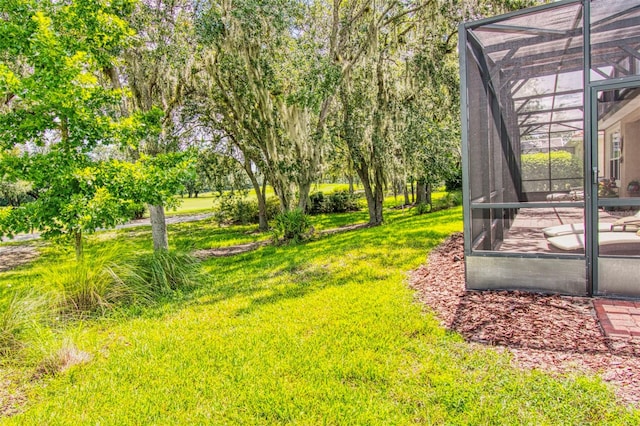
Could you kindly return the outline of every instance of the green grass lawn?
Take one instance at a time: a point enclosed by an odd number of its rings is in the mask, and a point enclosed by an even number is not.
[[[598,379],[577,374],[555,378],[540,372],[524,372],[511,367],[509,356],[493,349],[465,343],[459,336],[446,332],[414,299],[405,282],[407,272],[424,262],[429,251],[450,234],[462,230],[462,211],[458,208],[419,216],[408,210],[385,210],[386,225],[324,237],[301,245],[266,247],[234,257],[208,259],[203,265],[207,277],[198,289],[165,300],[148,309],[121,312],[103,319],[69,325],[53,332],[58,342],[66,339],[93,356],[91,361],[54,376],[28,382],[29,401],[23,414],[1,420],[5,424],[70,424],[137,425],[232,424],[251,425],[292,424],[309,425],[326,424],[381,425],[436,424],[639,424],[640,414],[616,404],[612,392]],[[208,221],[171,227],[171,244],[182,249],[251,241],[258,238],[251,227],[220,228]],[[129,229],[91,240],[92,251],[117,241],[122,250],[141,251],[150,250],[147,231]],[[37,285],[37,269],[51,267],[62,255],[50,251],[32,267],[0,274],[0,286],[18,285],[31,273],[31,285]],[[318,228],[366,219],[366,213],[315,217]]]
[[[176,215],[195,214],[197,213],[212,212],[216,201],[214,194],[209,192],[199,194],[197,198],[193,197],[190,198],[185,195],[184,197],[177,197],[180,201],[180,203],[176,209],[166,209],[166,216]],[[148,213],[144,216],[148,218]]]
[[[217,200],[216,196],[211,192],[199,193],[198,198],[185,196],[181,197],[177,197],[180,201],[179,206],[175,209],[167,209],[166,213],[168,216],[175,215],[181,215],[211,212],[216,204]],[[311,189],[311,192],[320,192],[329,193],[344,190],[348,190],[348,184],[332,184],[323,183],[319,184],[314,184]],[[255,194],[252,190],[247,192],[247,199],[256,200]],[[267,187],[267,197],[275,197],[272,187]],[[147,212],[146,217],[149,217]]]

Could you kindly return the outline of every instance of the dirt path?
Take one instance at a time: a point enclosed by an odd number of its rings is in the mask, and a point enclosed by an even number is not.
[[[36,247],[29,245],[12,245],[10,246],[0,246],[0,272],[10,270],[16,267],[30,262],[40,255]],[[204,260],[211,257],[224,257],[236,255],[252,251],[269,244],[269,240],[252,242],[232,246],[198,250],[192,253],[197,259]],[[369,225],[365,223],[359,224],[348,225],[336,228],[319,231],[317,235],[330,235],[365,228]],[[167,223],[183,223],[207,219],[213,214],[199,214],[201,215],[181,216],[176,216],[167,218]],[[148,220],[131,221],[126,224],[118,226],[117,229],[123,229],[141,226],[150,225]],[[18,238],[13,241],[29,241],[29,239]],[[30,234],[34,239],[39,238],[39,234]]]
[[[410,275],[410,286],[416,290],[416,297],[437,315],[443,326],[459,333],[468,341],[491,346],[511,352],[515,363],[521,368],[545,370],[560,373],[579,371],[600,375],[603,380],[612,384],[618,396],[623,402],[638,405],[640,401],[640,340],[636,338],[614,338],[603,335],[593,304],[593,299],[580,297],[569,297],[512,291],[466,291],[464,281],[464,258],[462,233],[453,236],[430,254],[427,265],[419,268]]]
[[[179,223],[183,223],[203,220],[212,217],[215,213],[203,213],[201,214],[167,216],[166,221],[167,225]],[[11,238],[1,238],[0,242],[23,242],[35,240],[40,238],[40,233],[31,233],[27,234],[19,234],[10,239]],[[116,225],[114,229],[125,229],[142,226],[150,226],[150,218],[133,220],[124,224]]]
[[[213,257],[226,257],[240,254],[252,251],[271,243],[270,240],[261,241],[241,244],[232,246],[216,248],[198,250],[192,253],[194,257],[203,260]],[[319,235],[330,235],[365,228],[369,226],[366,222],[363,224],[358,224],[346,225],[341,227],[323,230],[316,233]]]
[[[213,257],[226,257],[240,254],[255,250],[260,247],[268,245],[271,241],[265,240],[266,241],[261,241],[241,244],[232,246],[198,250],[193,252],[192,255],[201,260]]]
[[[31,245],[27,246],[23,244],[18,246],[4,246],[0,247],[0,272],[7,271],[21,265],[26,264],[36,259],[39,255],[37,248]]]

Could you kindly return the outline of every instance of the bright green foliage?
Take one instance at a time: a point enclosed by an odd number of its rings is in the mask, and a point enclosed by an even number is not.
[[[58,143],[62,152],[69,155],[73,151],[85,152],[97,143],[109,141],[113,136],[114,127],[111,118],[104,113],[119,100],[119,92],[103,87],[100,83],[100,68],[103,62],[112,58],[120,43],[124,43],[131,34],[125,23],[118,18],[111,4],[98,0],[82,0],[65,5],[55,2],[15,1],[8,5],[8,19],[2,19],[0,32],[8,34],[0,45],[0,91],[5,99],[0,110],[0,140],[4,149],[27,143],[44,147]]]
[[[185,177],[192,173],[192,158],[183,154],[167,154],[154,157],[143,157],[136,164],[117,160],[93,162],[84,153],[72,159],[52,149],[50,153],[25,155],[8,159],[4,165],[11,166],[14,171],[24,171],[20,176],[28,176],[37,192],[38,197],[35,201],[5,210],[0,219],[0,235],[35,229],[42,231],[45,237],[68,234],[92,232],[99,228],[108,228],[130,219],[132,210],[138,207],[140,202],[149,203],[165,202],[171,206],[179,201],[173,196],[181,187]]]
[[[524,182],[524,190],[532,192],[539,191],[567,191],[572,187],[577,187],[582,186],[583,164],[580,157],[565,151],[556,151],[548,153],[539,153],[523,154],[521,157],[521,168],[522,178]]]
[[[0,105],[0,177],[9,182],[25,181],[31,186],[35,201],[9,210],[0,226],[0,235],[35,229],[43,230],[45,236],[71,234],[76,237],[77,254],[81,255],[82,233],[123,220],[128,206],[120,203],[119,196],[93,181],[97,166],[92,163],[89,153],[96,145],[118,142],[119,127],[113,118],[112,112],[122,96],[121,91],[104,86],[102,72],[133,34],[119,15],[128,9],[128,1],[112,3],[101,0],[81,0],[67,3],[48,1],[39,2],[23,1],[5,2],[4,18],[0,22],[0,33],[5,35],[0,44],[0,94],[4,102]]]
[[[174,152],[165,154],[158,154],[152,157],[142,156],[134,167],[140,171],[140,175],[128,181],[134,183],[133,193],[137,195],[134,198],[149,204],[157,204],[162,203],[168,207],[174,207],[179,203],[178,199],[174,197],[183,187],[184,181],[195,174],[195,160],[190,152]]]

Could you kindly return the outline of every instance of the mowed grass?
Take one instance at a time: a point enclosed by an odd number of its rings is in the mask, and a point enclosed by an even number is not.
[[[166,216],[195,214],[202,213],[212,212],[217,205],[218,201],[218,197],[212,192],[198,193],[198,197],[192,196],[191,198],[186,195],[177,197],[179,204],[175,209],[167,209]],[[348,184],[337,184],[321,183],[315,184],[311,187],[311,192],[320,192],[329,193],[337,191],[348,191]],[[245,198],[249,200],[256,200],[255,192],[249,189]],[[266,194],[268,198],[276,196],[272,187],[268,186]],[[148,212],[145,216],[148,217]],[[356,189],[360,188],[356,186]]]
[[[217,198],[212,192],[199,193],[197,197],[192,196],[190,199],[187,195],[176,197],[179,201],[179,205],[174,209],[166,209],[166,216],[194,214],[209,212],[213,211]],[[148,212],[146,212],[145,217],[148,217]]]
[[[428,252],[451,233],[462,229],[461,208],[418,216],[407,210],[385,211],[386,225],[329,236],[302,245],[267,247],[235,257],[208,259],[204,264],[207,276],[199,290],[132,315],[116,316],[65,331],[66,337],[94,357],[90,362],[32,383],[25,412],[2,421],[7,424],[66,424],[137,425],[232,424],[251,425],[292,424],[387,425],[430,424],[639,424],[640,414],[617,405],[611,391],[596,378],[579,375],[554,378],[540,372],[525,372],[512,368],[508,355],[483,347],[468,344],[442,329],[414,298],[406,283],[406,272],[424,262]],[[171,235],[175,245],[188,245],[188,235],[197,231],[184,225]],[[146,250],[148,236],[127,234],[130,250]],[[202,235],[223,229],[232,236],[235,228],[216,228],[206,222],[200,225]],[[244,229],[229,239],[253,238]],[[214,244],[214,239],[201,241],[195,245]],[[225,238],[219,234],[217,243],[224,244]],[[96,246],[113,240],[95,241]]]

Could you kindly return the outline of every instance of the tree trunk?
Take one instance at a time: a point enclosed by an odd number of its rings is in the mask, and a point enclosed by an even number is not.
[[[262,189],[254,173],[248,173],[255,193],[257,198],[258,203],[259,219],[259,231],[268,231],[268,223],[266,203],[266,180],[263,182]]]
[[[411,184],[411,202],[414,203],[415,203],[415,196],[414,181],[412,177]]]
[[[83,261],[84,256],[83,243],[82,232],[81,230],[78,230],[74,231],[74,237],[76,261],[79,263]]]
[[[263,179],[261,190],[261,194],[259,202],[259,230],[263,231],[267,231],[269,228],[268,219],[268,214],[266,200],[266,195],[267,183],[266,179]]]
[[[374,188],[375,224],[378,225],[383,223],[383,214],[382,210],[384,199],[384,171],[381,164],[374,165],[375,173]]]
[[[354,193],[354,179],[352,175],[350,173],[347,177],[349,185],[349,193],[353,195]]]
[[[382,187],[374,184],[372,187],[367,168],[366,166],[362,168],[356,168],[358,175],[361,179],[365,194],[369,213],[369,225],[376,226],[381,224],[383,220],[382,213],[382,206],[383,194]]]
[[[408,191],[406,183],[406,181],[403,186],[404,202],[405,205],[409,205],[410,204],[410,200]]]
[[[290,192],[284,183],[279,182],[272,182],[274,189],[274,191],[278,197],[280,202],[281,212],[286,213],[291,210],[291,196]]]
[[[168,239],[164,208],[163,204],[155,205],[148,204],[150,215],[150,219],[152,230],[152,234],[154,251],[168,250]]]
[[[427,182],[425,190],[426,189],[425,193],[426,197],[425,196],[426,202],[430,207],[432,207],[432,187],[430,183],[428,183]]]
[[[259,221],[259,230],[263,232],[269,230],[266,203],[266,188],[267,182],[264,178],[261,186],[252,168],[251,163],[248,159],[245,159],[242,165],[250,180],[257,198],[258,203]]]
[[[397,202],[398,190],[398,184],[396,179],[394,179],[392,183],[392,187],[394,199],[394,202]]]
[[[309,195],[311,187],[311,182],[307,182],[299,184],[299,194],[298,207],[301,211],[306,213],[307,206],[309,198]]]
[[[417,181],[416,188],[416,204],[423,204],[427,203],[426,183],[425,181],[421,179]]]

